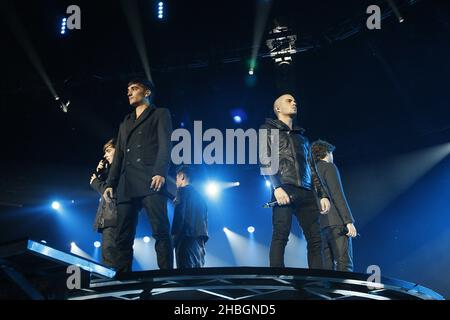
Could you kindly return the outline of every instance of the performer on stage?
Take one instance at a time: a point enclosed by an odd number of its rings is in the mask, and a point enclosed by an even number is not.
[[[354,223],[354,219],[345,196],[338,169],[333,162],[333,152],[336,147],[326,141],[318,140],[312,143],[312,151],[314,159],[317,164],[318,173],[331,200],[331,207],[328,215],[321,215],[320,220],[322,240],[322,250],[324,269],[343,271],[353,271],[352,237],[356,237],[357,233]]]
[[[114,200],[107,203],[103,197],[102,197],[99,203],[93,227],[97,231],[102,234],[101,246],[102,258],[102,263],[106,266],[113,268],[116,266],[116,236],[117,212],[116,201]],[[106,188],[106,181],[108,176],[110,165],[112,164],[115,152],[115,140],[111,138],[103,147],[104,157],[99,163],[94,174],[92,174],[89,185],[101,195],[102,195]]]
[[[156,108],[151,102],[154,95],[154,89],[152,83],[144,79],[138,79],[128,82],[128,94],[129,104],[135,109],[121,122],[117,140],[116,152],[109,177],[107,181],[108,187],[104,193],[104,197],[109,201],[115,196],[117,200],[118,219],[117,230],[117,268],[119,272],[127,272],[132,270],[133,246],[138,218],[138,213],[143,207],[146,211],[152,228],[152,234],[156,241],[155,247],[159,269],[173,269],[173,251],[170,233],[170,225],[167,212],[166,181],[170,159],[172,124],[169,110],[164,108]]]
[[[277,119],[267,119],[260,129],[279,130],[279,150],[272,150],[272,143],[269,134],[267,143],[269,152],[279,152],[279,168],[278,173],[268,176],[274,189],[272,200],[276,199],[278,206],[273,207],[273,215],[272,219],[273,227],[272,239],[270,249],[270,267],[284,267],[284,254],[291,227],[292,214],[295,214],[303,231],[307,242],[308,260],[309,268],[322,268],[320,227],[319,222],[319,211],[314,192],[316,192],[320,200],[320,212],[323,214],[327,213],[330,207],[330,203],[316,172],[310,152],[309,140],[303,135],[304,129],[293,125],[293,121],[297,114],[297,104],[294,97],[290,94],[283,94],[275,100],[273,109]]]
[[[174,217],[173,216],[172,232],[173,242],[175,249],[176,262],[177,268],[199,268],[204,266],[205,260],[205,244],[208,239],[208,234],[207,207],[203,198],[191,184],[195,177],[192,167],[182,166],[177,171],[176,180],[177,192],[175,200]]]

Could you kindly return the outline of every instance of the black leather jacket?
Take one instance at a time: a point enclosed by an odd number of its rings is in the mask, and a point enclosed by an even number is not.
[[[319,198],[328,198],[328,197],[317,173],[317,169],[312,159],[309,140],[303,135],[304,129],[296,126],[291,130],[285,123],[277,119],[266,119],[266,121],[259,129],[269,129],[267,141],[269,156],[273,151],[278,152],[271,148],[270,130],[275,129],[279,129],[279,168],[277,173],[266,177],[270,180],[274,189],[286,184],[304,188],[316,192]]]

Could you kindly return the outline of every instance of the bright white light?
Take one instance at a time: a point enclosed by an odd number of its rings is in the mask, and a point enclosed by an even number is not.
[[[102,245],[101,244],[99,241],[95,241],[94,243],[94,247],[97,248],[98,248]]]
[[[74,247],[76,246],[76,243],[75,242],[71,242],[71,246]]]
[[[250,74],[248,75],[254,75],[254,70],[250,69],[248,73]]]
[[[225,227],[223,229],[224,233],[225,232],[229,231],[229,229]]]
[[[271,186],[271,185],[270,181],[266,180],[265,183],[266,187],[270,188]]]
[[[44,240],[39,241],[44,244],[47,244],[47,242],[48,241]]]
[[[54,201],[53,203],[52,201],[51,207],[55,210],[59,210],[61,207],[60,203],[56,201]]]
[[[249,233],[254,233],[255,232],[255,228],[253,226],[249,226],[247,230]]]
[[[211,182],[207,184],[205,189],[206,193],[208,196],[213,198],[217,197],[217,196],[219,192],[219,188],[218,184],[214,182]]]
[[[159,19],[163,19],[163,4],[164,6],[163,2],[159,2],[158,5],[158,17]]]
[[[150,241],[150,237],[147,236],[143,237],[144,244],[145,243],[149,243]]]
[[[63,18],[63,22],[66,22],[67,18]]]
[[[237,115],[233,117],[234,122],[237,123],[241,123],[242,122],[242,118],[239,116]]]

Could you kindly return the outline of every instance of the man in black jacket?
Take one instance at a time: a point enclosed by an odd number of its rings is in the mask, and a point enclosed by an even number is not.
[[[113,197],[113,193],[117,198],[118,221],[117,230],[117,268],[119,272],[127,272],[132,270],[133,246],[138,218],[138,213],[142,207],[146,210],[152,229],[152,234],[156,241],[155,247],[159,269],[173,269],[173,250],[170,235],[170,225],[167,210],[166,186],[165,182],[169,167],[170,159],[172,125],[169,110],[164,108],[155,108],[151,103],[150,97],[153,96],[153,87],[151,83],[143,78],[128,82],[128,96],[130,105],[136,109],[128,114],[120,125],[115,155],[110,174],[107,182],[108,186],[103,195],[109,202]]]
[[[321,232],[322,238],[322,250],[324,265],[324,269],[343,271],[353,271],[353,263],[352,242],[351,238],[356,237],[357,233],[354,223],[354,219],[345,196],[338,169],[333,162],[333,152],[336,148],[326,141],[318,140],[312,144],[312,151],[314,159],[317,163],[318,173],[331,200],[331,207],[329,213],[320,217]]]
[[[101,248],[102,256],[102,263],[109,267],[116,268],[116,242],[117,209],[115,200],[111,201],[108,204],[103,197],[102,197],[99,203],[93,227],[95,230],[102,234]],[[106,188],[107,187],[106,182],[109,172],[110,165],[113,161],[115,150],[115,140],[111,139],[103,147],[104,156],[97,166],[96,171],[91,177],[89,185],[101,195],[102,195]]]
[[[279,153],[279,164],[277,172],[266,176],[270,181],[274,191],[272,200],[276,200],[278,205],[274,207],[272,216],[273,230],[270,252],[270,267],[284,267],[284,254],[290,232],[293,212],[295,214],[303,231],[307,242],[308,260],[309,268],[322,268],[321,245],[319,218],[319,210],[314,193],[315,191],[320,199],[320,211],[323,215],[329,210],[330,204],[322,185],[316,173],[315,167],[311,158],[309,140],[303,135],[304,129],[292,125],[297,113],[297,104],[293,96],[289,94],[283,94],[275,100],[273,109],[278,119],[267,119],[261,128],[269,131],[278,130],[279,136],[278,150],[272,150],[275,146],[269,133],[267,141],[268,153]]]
[[[208,234],[207,227],[208,223],[207,218],[207,207],[204,200],[191,184],[194,177],[192,167],[185,166],[181,166],[177,171],[176,179],[177,193],[175,200],[174,216],[172,226],[172,234],[175,252],[177,268],[199,268],[204,266],[205,260],[205,244],[208,239]]]

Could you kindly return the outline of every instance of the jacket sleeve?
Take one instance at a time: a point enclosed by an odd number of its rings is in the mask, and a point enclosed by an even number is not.
[[[331,196],[333,202],[340,215],[343,220],[344,224],[354,223],[354,219],[352,215],[351,211],[345,196],[339,172],[336,166],[331,163],[327,163],[324,172],[324,179],[326,180]]]
[[[184,230],[184,226],[186,209],[186,196],[184,190],[184,188],[178,188],[177,190],[173,217],[171,229],[171,234],[175,237],[180,237],[182,234]],[[178,241],[177,238],[175,240],[176,243]]]
[[[308,161],[307,161],[310,168],[313,185],[319,199],[325,198],[329,198],[329,196],[326,191],[324,187],[320,177],[318,173],[317,166],[313,159],[312,158],[312,153],[310,147],[308,143],[309,154],[308,152]]]
[[[101,195],[103,194],[105,189],[107,188],[107,184],[106,181],[101,181],[101,180],[97,178],[95,179],[94,179],[90,185],[91,187]]]
[[[110,169],[108,177],[106,181],[106,185],[105,190],[107,186],[108,187],[116,188],[118,184],[124,155],[124,148],[122,136],[124,135],[123,130],[124,130],[123,121],[121,125],[120,124],[118,135],[116,141],[116,145],[114,157]]]
[[[261,170],[263,170],[270,167],[270,164],[265,161],[269,160],[267,158],[271,159],[272,150],[271,129],[269,128],[264,124],[259,128],[262,129],[267,130],[267,155],[261,155],[260,153],[260,164]],[[266,180],[269,180],[272,186],[272,189],[275,189],[281,186],[281,180],[280,175],[278,170],[277,173],[272,175],[268,175],[266,174],[264,175]]]
[[[167,178],[170,162],[171,143],[172,123],[170,113],[168,109],[162,108],[157,110],[159,111],[159,117],[157,121],[158,147],[157,155],[156,160],[154,167],[153,175],[159,175]]]

